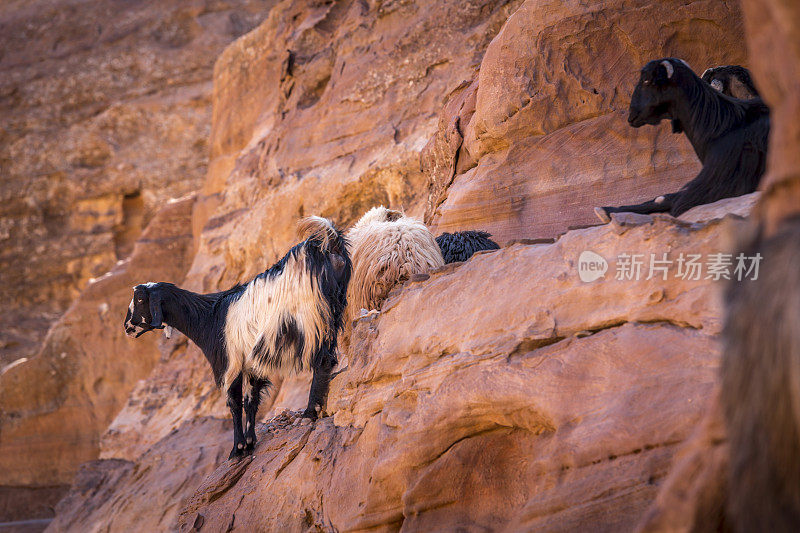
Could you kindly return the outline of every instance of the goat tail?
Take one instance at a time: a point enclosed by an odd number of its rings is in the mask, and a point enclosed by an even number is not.
[[[336,253],[340,255],[347,255],[347,249],[344,234],[337,229],[331,220],[317,216],[310,216],[301,220],[298,226],[298,232],[302,239],[311,239],[320,241],[320,250],[324,252],[329,252]]]

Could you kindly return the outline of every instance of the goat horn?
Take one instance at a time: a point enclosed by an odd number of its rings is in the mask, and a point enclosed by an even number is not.
[[[672,76],[674,72],[674,67],[671,62],[667,60],[662,60],[661,63],[665,68],[667,73],[667,77],[669,80]]]

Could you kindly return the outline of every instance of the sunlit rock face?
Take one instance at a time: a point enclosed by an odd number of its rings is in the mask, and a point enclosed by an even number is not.
[[[326,416],[314,425],[303,425],[297,418],[308,394],[308,375],[282,382],[273,403],[263,410],[255,455],[236,463],[224,461],[231,433],[224,404],[210,386],[208,371],[193,349],[176,348],[137,389],[103,440],[102,460],[85,465],[78,479],[95,479],[94,484],[77,484],[59,507],[54,529],[83,528],[98,524],[123,527],[139,516],[153,527],[190,529],[199,522],[215,530],[233,523],[242,530],[368,529],[450,529],[471,526],[510,531],[593,526],[607,530],[632,529],[641,521],[668,473],[675,452],[693,432],[715,387],[720,354],[721,301],[719,281],[678,279],[675,264],[664,279],[617,280],[620,255],[629,252],[709,255],[725,248],[742,223],[735,212],[752,201],[747,197],[686,221],[660,216],[615,221],[606,226],[570,231],[552,244],[514,244],[497,251],[481,253],[462,265],[444,267],[426,280],[408,282],[391,295],[380,311],[357,321],[345,368],[332,381]],[[588,284],[577,273],[579,255],[587,248],[610,263],[606,277]],[[176,494],[165,513],[152,513],[144,494]],[[201,482],[196,472],[212,473]]]

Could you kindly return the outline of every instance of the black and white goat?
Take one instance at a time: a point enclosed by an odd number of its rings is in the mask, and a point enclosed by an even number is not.
[[[181,331],[201,349],[211,365],[217,385],[227,392],[227,402],[232,414],[234,426],[234,444],[230,458],[247,454],[256,446],[255,420],[262,393],[271,385],[269,375],[285,375],[293,371],[313,369],[308,405],[302,417],[316,419],[326,400],[332,368],[336,365],[337,336],[343,324],[347,287],[351,273],[351,264],[344,236],[326,218],[310,217],[301,222],[300,231],[306,239],[295,246],[276,264],[247,283],[219,293],[197,294],[168,283],[149,283],[137,285],[124,323],[126,335],[138,337],[149,331],[169,326]],[[242,429],[242,410],[244,406],[246,429]]]
[[[647,124],[656,125],[665,119],[671,120],[674,133],[685,132],[703,166],[701,172],[678,192],[664,195],[640,204],[617,207],[596,207],[595,212],[602,221],[610,222],[610,214],[620,212],[648,213],[665,212],[678,216],[695,206],[750,193],[755,191],[765,170],[769,129],[769,108],[759,99],[741,100],[721,94],[699,78],[684,61],[672,57],[651,61],[643,67],[631,101],[628,120],[630,125],[637,128]]]
[[[745,68],[738,65],[726,65],[709,68],[702,74],[701,79],[715,89],[721,93],[736,98],[746,100],[760,97],[760,96],[753,82],[749,71]]]
[[[477,231],[472,230],[452,233],[444,232],[435,239],[440,249],[446,265],[447,264],[466,261],[475,253],[479,251],[499,249],[499,245],[490,238],[492,234],[482,231]]]

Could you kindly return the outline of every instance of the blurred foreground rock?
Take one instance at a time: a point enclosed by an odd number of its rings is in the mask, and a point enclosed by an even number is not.
[[[781,230],[787,220],[800,215],[800,127],[796,118],[800,109],[800,4],[793,0],[742,0],[742,6],[747,32],[747,41],[752,73],[764,99],[771,109],[771,124],[768,169],[760,188],[763,192],[754,208],[748,230],[740,233],[738,245],[743,245],[753,238],[757,229],[767,239]],[[717,530],[737,526],[726,520],[720,509],[726,504],[726,487],[741,480],[729,478],[727,430],[716,392],[701,424],[681,450],[671,473],[642,525],[642,529],[670,531],[683,530]],[[763,324],[761,334],[767,337],[780,331],[790,332],[798,325],[789,323]],[[786,281],[795,273],[798,265],[773,263],[772,268],[784,269]],[[768,449],[764,435],[752,435],[761,450]],[[765,292],[759,295],[767,306],[779,295]],[[788,424],[782,429],[796,439],[796,425]],[[796,499],[784,507],[789,513],[798,513]],[[761,496],[777,501],[775,493],[781,493],[782,487],[771,487],[774,493]],[[764,398],[742,397],[743,402],[765,402]],[[792,477],[797,475],[790,465],[780,464]],[[775,380],[785,376],[777,370]],[[796,387],[797,381],[790,378],[789,384]],[[792,290],[790,284],[778,290]],[[754,356],[760,359],[763,353],[759,350]],[[769,375],[769,370],[760,374],[762,378]],[[767,361],[774,354],[764,354]]]

